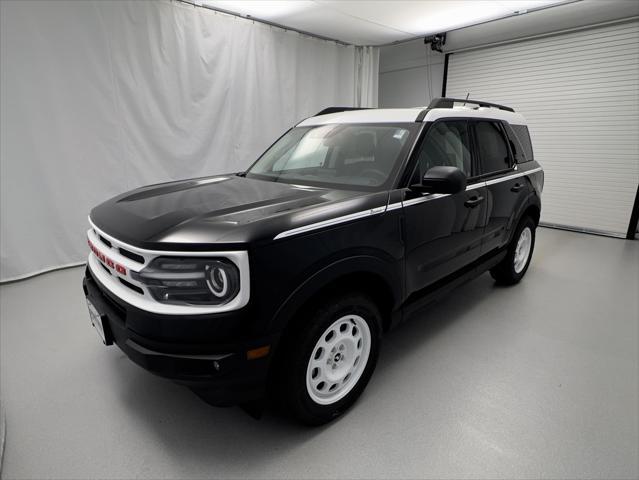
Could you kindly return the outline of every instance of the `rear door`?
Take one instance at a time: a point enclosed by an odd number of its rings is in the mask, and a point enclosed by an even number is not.
[[[513,157],[515,145],[509,142],[504,126],[500,121],[492,120],[478,120],[472,122],[474,139],[479,163],[481,181],[485,181],[487,191],[486,206],[488,218],[483,240],[482,255],[503,246],[507,243],[514,228],[531,188],[527,177],[518,175],[517,166]]]
[[[409,184],[419,183],[425,172],[435,166],[445,165],[459,167],[468,177],[467,190],[454,195],[442,194],[420,194],[405,188],[402,193],[405,222],[405,233],[406,285],[408,295],[421,289],[467,265],[480,256],[482,235],[486,220],[486,194],[484,185],[475,178],[476,166],[472,151],[469,124],[466,119],[440,120],[430,126],[419,148],[409,179]]]

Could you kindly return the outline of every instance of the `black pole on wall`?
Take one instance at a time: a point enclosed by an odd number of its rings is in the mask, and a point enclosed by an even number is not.
[[[442,97],[445,98],[446,96],[447,80],[448,74],[449,58],[451,54],[446,52],[445,56],[444,69],[443,77],[442,90]]]
[[[629,239],[635,239],[635,237],[637,230],[639,218],[639,186],[638,184],[637,192],[635,198],[633,209],[631,215],[626,238]]]

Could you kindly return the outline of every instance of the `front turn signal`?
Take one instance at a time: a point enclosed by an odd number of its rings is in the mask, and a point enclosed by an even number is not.
[[[258,359],[264,357],[268,355],[270,351],[270,345],[265,345],[267,346],[264,346],[247,351],[247,360],[251,360]]]

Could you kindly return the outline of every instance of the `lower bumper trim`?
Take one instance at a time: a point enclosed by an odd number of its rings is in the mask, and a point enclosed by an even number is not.
[[[200,360],[209,361],[214,360],[219,361],[234,355],[231,353],[226,354],[206,355],[175,354],[169,353],[157,352],[144,347],[128,338],[125,342],[128,347],[144,355],[149,356],[168,357],[178,359],[183,359]]]

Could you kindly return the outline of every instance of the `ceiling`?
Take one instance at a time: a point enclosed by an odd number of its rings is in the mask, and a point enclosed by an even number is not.
[[[529,10],[564,3],[571,0],[400,0],[389,1],[371,0],[198,0],[205,6],[268,22],[355,45],[381,45],[460,28],[491,20],[525,13]]]

